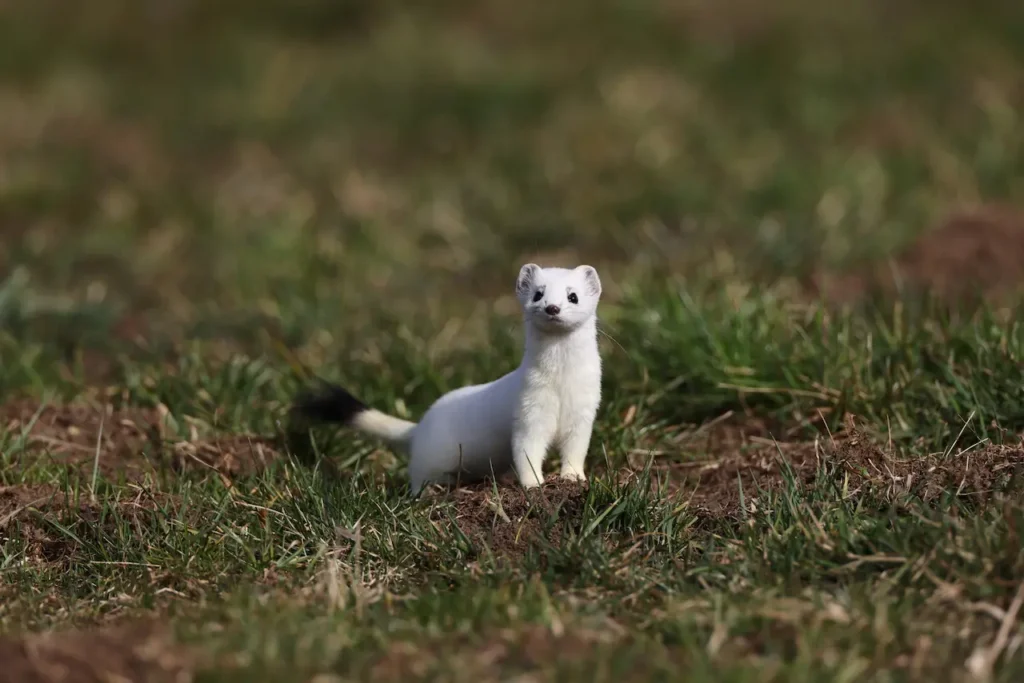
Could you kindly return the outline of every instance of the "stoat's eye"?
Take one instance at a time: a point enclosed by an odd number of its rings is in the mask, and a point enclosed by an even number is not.
[[[573,304],[578,304],[578,298],[576,294],[571,292],[568,296],[568,301]]]
[[[537,302],[541,300],[543,293],[542,291],[538,290],[535,294],[533,298],[533,302]]]

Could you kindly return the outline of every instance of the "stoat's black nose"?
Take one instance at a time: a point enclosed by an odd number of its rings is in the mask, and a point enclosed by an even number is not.
[[[544,309],[546,314],[554,316],[560,313],[560,307],[556,305],[549,305]]]

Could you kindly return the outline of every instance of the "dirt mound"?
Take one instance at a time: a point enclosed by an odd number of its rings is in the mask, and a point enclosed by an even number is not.
[[[61,539],[49,533],[38,524],[34,523],[34,515],[40,511],[49,510],[63,502],[63,495],[52,486],[9,486],[0,488],[0,544],[4,545],[13,538],[23,539],[25,546],[24,561],[56,561],[68,554],[68,544]]]
[[[690,507],[698,516],[714,518],[740,516],[742,503],[746,501],[748,509],[761,491],[776,491],[785,487],[787,469],[799,483],[809,481],[816,471],[816,447],[814,443],[769,443],[756,440],[745,442],[743,448],[708,452],[709,457],[668,466],[666,479],[671,490],[678,490],[689,502]],[[736,439],[730,433],[720,438],[723,443],[732,443]]]
[[[268,439],[247,435],[229,435],[208,440],[182,441],[174,443],[171,448],[174,458],[173,464],[180,471],[195,467],[204,467],[229,477],[237,477],[264,469],[282,456]]]
[[[42,405],[35,401],[26,399],[7,403],[0,407],[0,427],[24,439],[25,452],[48,456],[61,463],[76,464],[96,462],[104,475],[121,470],[136,476],[142,469],[151,469],[146,455],[158,449],[161,440],[158,414],[155,410],[135,409],[114,410],[111,406],[96,406],[83,402],[60,405]]]
[[[515,678],[514,674],[534,671],[556,659],[563,665],[592,661],[601,649],[622,642],[627,636],[618,624],[603,624],[601,628],[558,627],[554,630],[537,625],[528,625],[515,628],[489,629],[481,634],[447,633],[444,638],[432,639],[416,642],[395,640],[377,660],[372,667],[372,679],[383,681],[404,681],[423,678],[425,673],[434,674],[435,678],[442,679],[450,670],[451,662],[459,662],[460,671],[481,680],[535,680],[528,676]]]
[[[1007,208],[989,208],[951,216],[939,229],[929,232],[897,257],[898,268],[909,283],[929,290],[943,297],[952,298],[993,295],[1019,291],[1024,284],[1024,212]]]
[[[817,485],[822,474],[853,496],[869,493],[890,500],[909,495],[928,503],[947,493],[982,500],[995,491],[1001,490],[1024,472],[1024,440],[1014,445],[989,444],[970,450],[916,457],[903,457],[871,438],[850,417],[840,433],[808,442],[782,442],[745,433],[740,426],[723,425],[711,430],[707,443],[721,446],[722,450],[705,450],[703,458],[664,467],[670,487],[689,499],[691,508],[699,515],[711,518],[740,517],[744,503],[749,510],[756,509],[761,492],[777,492],[785,489],[790,481],[799,486]]]
[[[1024,291],[1024,211],[1007,207],[984,207],[955,213],[935,229],[928,231],[893,256],[890,262],[875,264],[862,272],[838,273],[816,273],[810,288],[816,294],[838,303],[855,302],[874,292],[892,297],[900,288],[911,293],[926,293],[952,303],[969,303],[983,301],[1000,301]]]
[[[68,557],[72,554],[75,543],[73,539],[57,533],[44,522],[44,516],[55,520],[60,516],[58,511],[66,507],[65,495],[54,487],[45,485],[4,486],[0,491],[0,545],[16,538],[24,542],[24,562],[56,562]]]
[[[66,493],[51,485],[14,485],[0,488],[0,545],[16,539],[23,543],[23,560],[27,562],[70,562],[82,543],[100,542],[105,535],[116,535],[118,523],[126,521],[133,525],[149,525],[159,511],[174,501],[168,496],[155,493],[147,489],[136,489],[133,497],[114,500],[107,498],[93,500],[83,489],[71,500]]]
[[[853,427],[848,429],[846,434],[824,451],[825,457],[838,466],[849,482],[850,495],[855,495],[861,490],[868,489],[881,494],[887,499],[910,495],[927,502],[937,499],[947,493],[983,501],[992,493],[1003,489],[1024,472],[1024,440],[1014,445],[988,444],[984,447],[928,456],[900,458]]]
[[[0,487],[0,542],[15,540],[25,562],[72,562],[83,543],[102,543],[106,535],[115,535],[117,523],[147,526],[176,501],[154,491],[144,480],[149,475],[168,470],[178,475],[215,476],[230,485],[233,478],[261,470],[280,457],[280,453],[265,439],[240,435],[181,440],[170,434],[159,410],[92,405],[84,402],[45,406],[26,400],[0,405],[0,428],[12,435],[9,457],[14,467],[27,471],[39,465],[57,463],[74,471],[81,483],[73,494],[48,485],[22,484]],[[124,479],[141,484],[112,499],[107,495],[90,497],[93,467],[97,466],[106,479]]]
[[[262,437],[242,435],[181,439],[170,433],[164,411],[146,408],[115,408],[110,405],[95,405],[82,401],[61,405],[42,405],[32,400],[19,400],[0,405],[0,429],[23,436],[25,448],[16,454],[15,461],[29,467],[36,458],[44,457],[90,473],[95,464],[105,476],[123,474],[130,480],[139,479],[144,473],[166,468],[178,472],[215,472],[226,477],[235,477],[261,470],[281,456],[270,440]]]
[[[0,531],[12,521],[25,511],[40,506],[49,506],[55,499],[62,500],[64,496],[53,487],[46,485],[26,485],[22,486],[8,486],[0,487]]]
[[[540,488],[526,491],[513,481],[501,481],[497,485],[485,483],[456,489],[449,494],[449,500],[454,503],[456,525],[478,551],[484,552],[488,550],[498,556],[513,558],[520,557],[543,541],[556,545],[562,541],[567,530],[578,526],[584,510],[588,487],[585,482],[575,482],[554,477],[549,479]],[[435,519],[443,519],[448,513],[439,508],[434,511]]]
[[[185,650],[173,644],[167,635],[152,624],[135,624],[111,630],[91,632],[60,632],[30,635],[20,639],[0,638],[0,683],[106,683],[114,681],[185,683],[193,679],[191,659]]]

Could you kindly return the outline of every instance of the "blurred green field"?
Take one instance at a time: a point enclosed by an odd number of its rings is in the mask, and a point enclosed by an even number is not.
[[[1014,681],[1024,674],[1020,471],[1024,460],[1024,211],[1024,5],[1009,3],[681,0],[494,2],[97,0],[83,5],[28,0],[0,4],[0,663],[0,681],[300,681],[383,680]],[[605,398],[588,461],[589,489],[550,485],[542,505],[506,482],[409,500],[403,462],[378,444],[345,432],[315,434],[318,459],[294,458],[280,439],[287,402],[314,375],[338,380],[378,407],[415,417],[445,390],[493,378],[518,364],[521,341],[513,284],[521,262],[596,266],[601,273]]]

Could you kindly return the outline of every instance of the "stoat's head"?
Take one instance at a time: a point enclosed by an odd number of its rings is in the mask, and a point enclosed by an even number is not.
[[[573,269],[559,268],[542,268],[535,264],[529,263],[522,266],[516,284],[516,292],[523,309],[525,320],[539,330],[548,333],[564,333],[572,331],[595,316],[602,289],[597,272],[592,266],[582,265]]]

